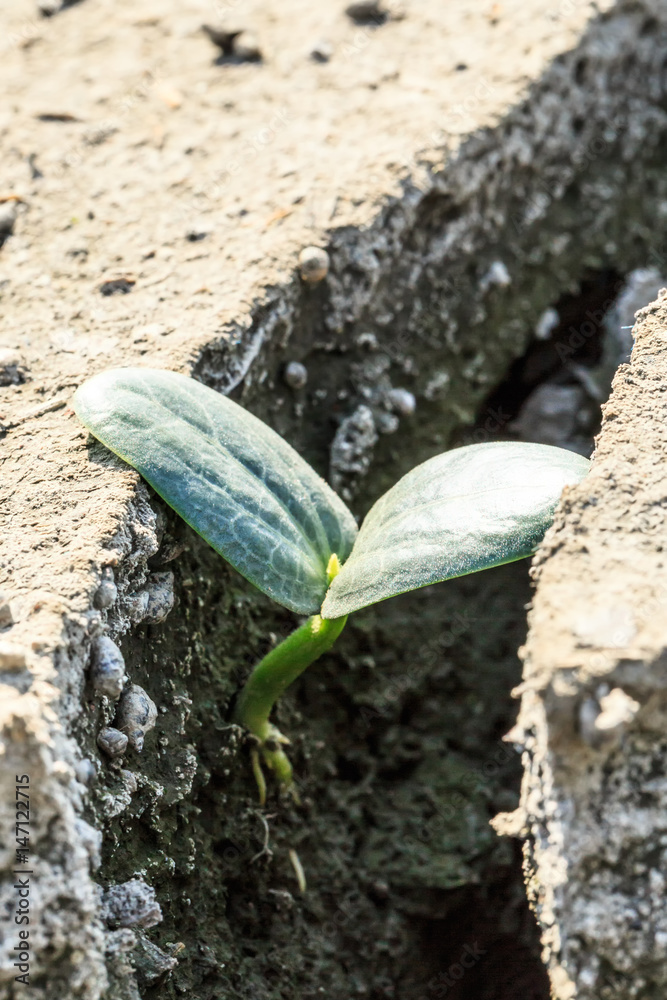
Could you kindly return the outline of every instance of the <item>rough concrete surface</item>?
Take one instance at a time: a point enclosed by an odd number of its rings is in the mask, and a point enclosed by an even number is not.
[[[536,592],[525,651],[525,676],[520,717],[511,737],[524,744],[526,765],[521,808],[508,822],[530,831],[527,862],[555,996],[560,1000],[610,1000],[663,997],[667,987],[665,850],[667,843],[665,756],[665,670],[667,651],[667,581],[665,573],[665,540],[667,484],[667,289],[657,301],[639,313],[631,362],[618,369],[589,476],[578,486],[570,489],[535,561]]]
[[[486,820],[513,796],[513,771],[482,779],[512,715],[503,699],[515,672],[527,590],[521,567],[371,611],[283,709],[307,794],[305,815],[274,799],[265,815],[256,808],[241,734],[227,723],[227,710],[239,679],[271,640],[294,623],[246,587],[172,518],[133,473],[87,439],[68,403],[83,378],[111,364],[145,364],[187,371],[240,400],[278,429],[344,490],[359,515],[404,470],[442,449],[477,419],[485,397],[529,343],[544,311],[591,272],[664,264],[667,12],[657,0],[611,3],[387,3],[382,25],[353,23],[340,6],[295,0],[204,3],[86,0],[43,18],[27,2],[2,8],[0,222],[2,516],[0,690],[3,760],[0,808],[4,913],[0,997],[221,997],[430,997],[442,994],[445,971],[484,933],[487,955],[449,995],[497,999],[545,995],[539,970],[529,963],[531,935],[511,880],[511,845],[493,839]],[[113,687],[99,685],[100,638],[120,645],[128,677],[158,708],[142,754],[115,758],[97,744],[99,731],[117,729]],[[31,776],[31,987],[14,980],[14,819],[15,775]],[[160,910],[163,923],[110,926],[101,892],[137,882]],[[203,22],[253,31],[262,60],[223,59],[200,28]],[[299,254],[309,244],[328,250],[329,272],[319,283],[300,277]],[[298,898],[288,852],[297,848],[312,877],[308,895]],[[482,413],[482,434],[502,433],[504,416]],[[305,386],[283,377],[293,361],[308,369]],[[511,939],[519,950],[509,973],[500,958]],[[503,919],[474,920],[493,904]]]

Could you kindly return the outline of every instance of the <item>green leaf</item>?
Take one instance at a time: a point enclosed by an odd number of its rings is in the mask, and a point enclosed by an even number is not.
[[[496,442],[459,448],[431,459],[409,472],[374,505],[364,521],[352,553],[328,591],[321,613],[324,618],[336,618],[401,593],[525,557],[531,554],[549,526],[564,486],[580,481],[589,469],[588,459],[556,447],[527,443]]]
[[[346,505],[284,439],[239,405],[193,379],[172,371],[129,368],[106,371],[83,383],[74,396],[75,413],[101,442],[139,471],[167,503],[249,581],[280,604],[302,615],[318,612],[328,584],[327,563],[335,551],[342,562],[351,551],[358,528]]]

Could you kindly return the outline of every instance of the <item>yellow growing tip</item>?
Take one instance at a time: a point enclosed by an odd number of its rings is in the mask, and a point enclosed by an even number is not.
[[[336,553],[333,553],[330,558],[327,567],[327,578],[329,585],[340,571],[341,567],[340,561]]]

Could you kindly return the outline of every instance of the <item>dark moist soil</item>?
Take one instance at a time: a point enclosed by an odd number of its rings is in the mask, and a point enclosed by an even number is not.
[[[499,839],[487,823],[495,813],[516,807],[520,780],[519,757],[502,739],[517,714],[509,693],[522,677],[516,651],[525,638],[525,608],[530,596],[527,561],[405,595],[355,615],[332,651],[302,677],[278,707],[277,721],[293,742],[291,753],[303,803],[298,807],[270,784],[267,808],[259,808],[244,735],[228,721],[236,690],[255,662],[296,625],[294,617],[257,593],[163,507],[167,529],[154,566],[168,565],[176,574],[177,607],[164,624],[139,628],[126,644],[127,660],[160,708],[154,754],[126,758],[124,767],[136,773],[140,787],[122,818],[112,819],[100,880],[111,885],[137,875],[155,886],[166,919],[147,936],[180,964],[170,977],[159,976],[149,952],[138,952],[141,997],[237,998],[320,997],[413,1000],[546,1000],[549,992],[534,919],[526,904],[519,842]],[[553,360],[560,333],[619,285],[616,273],[587,275],[578,293],[556,303],[563,322],[548,341],[533,345],[487,401],[514,414],[539,379],[563,375]],[[109,812],[122,785],[121,771],[98,791],[98,809]],[[307,878],[307,893],[300,893],[290,852],[296,852]],[[600,346],[590,342],[578,362],[595,364]],[[186,551],[166,565],[164,559],[183,543]]]
[[[178,967],[169,979],[151,982],[143,974],[142,996],[206,998],[320,997],[414,998],[443,996],[450,966],[448,996],[495,1000],[547,996],[546,978],[539,963],[535,928],[526,906],[516,844],[498,839],[487,822],[495,813],[516,805],[520,778],[519,758],[501,739],[516,714],[508,693],[521,677],[516,651],[525,636],[525,603],[529,600],[528,563],[518,563],[402,597],[356,615],[332,652],[305,674],[279,706],[278,723],[293,740],[292,755],[303,803],[299,809],[272,786],[266,809],[260,810],[241,732],[230,725],[228,706],[241,677],[276,639],[294,627],[293,617],[260,597],[190,532],[187,551],[170,564],[177,576],[178,608],[161,627],[142,627],[125,648],[137,676],[161,709],[155,737],[158,753],[125,758],[124,766],[138,775],[140,788],[128,810],[111,824],[102,871],[104,883],[122,882],[135,874],[155,886],[166,918],[148,936],[169,954],[183,941]],[[289,851],[296,851],[309,881],[306,894],[300,895]],[[466,949],[473,966],[458,983],[459,959]]]

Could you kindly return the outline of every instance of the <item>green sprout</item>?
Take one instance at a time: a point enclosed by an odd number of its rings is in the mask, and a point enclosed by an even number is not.
[[[580,481],[590,468],[587,459],[560,448],[530,443],[498,442],[465,446],[433,457],[409,472],[375,503],[359,530],[352,513],[330,487],[283,438],[239,405],[193,379],[171,371],[136,368],[107,370],[84,383],[74,395],[74,409],[85,426],[105,445],[132,466],[181,517],[254,586],[280,604],[308,620],[256,664],[238,698],[233,719],[253,735],[252,765],[262,804],[267,797],[262,762],[297,799],[290,762],[284,748],[289,742],[270,720],[272,709],[287,687],[335,642],[351,613],[401,593],[530,556],[550,524],[564,486]]]

